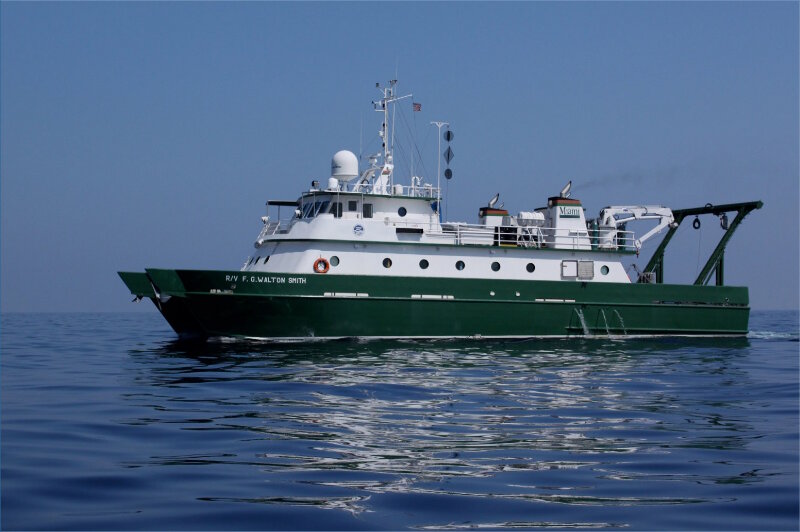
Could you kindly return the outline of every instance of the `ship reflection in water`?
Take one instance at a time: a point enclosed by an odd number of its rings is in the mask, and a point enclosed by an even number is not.
[[[139,384],[146,384],[153,393],[132,395],[127,400],[152,411],[131,424],[173,425],[195,434],[186,444],[187,454],[171,454],[128,465],[241,466],[235,471],[247,470],[236,490],[225,483],[207,483],[197,500],[344,510],[354,521],[345,521],[343,527],[479,528],[552,526],[585,527],[707,524],[703,517],[737,501],[739,490],[776,473],[736,459],[758,440],[754,417],[745,414],[764,401],[746,391],[754,385],[747,364],[751,346],[748,339],[709,340],[672,338],[660,341],[614,340],[491,342],[371,342],[347,341],[303,344],[213,343],[194,346],[173,342],[156,351],[131,353]],[[653,520],[653,506],[681,505],[680,515]]]

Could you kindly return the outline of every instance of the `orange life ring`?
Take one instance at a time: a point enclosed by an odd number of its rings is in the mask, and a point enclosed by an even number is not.
[[[319,258],[314,262],[313,269],[315,273],[323,273],[323,274],[328,272],[330,267],[329,262],[323,258]]]

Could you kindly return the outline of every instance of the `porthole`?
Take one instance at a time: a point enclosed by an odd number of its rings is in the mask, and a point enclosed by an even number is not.
[[[491,265],[491,269],[496,272],[500,270],[500,266],[499,262],[493,262]]]
[[[535,271],[535,265],[532,263],[528,263],[526,266],[526,268],[527,272],[532,273]]]
[[[405,217],[407,213],[407,209],[406,208],[401,206],[398,210],[398,215],[401,217]]]
[[[339,256],[332,256],[329,261],[331,266],[335,267],[339,265],[340,261],[341,260],[337,257]]]
[[[392,266],[392,261],[391,259],[387,257],[388,258],[384,258],[383,262],[383,266],[388,269],[389,268]]]
[[[463,261],[459,260],[460,261],[457,261],[455,265],[456,269],[460,271],[465,269],[465,264]]]
[[[609,273],[609,269],[608,266],[604,265],[600,268],[601,274],[606,275]]]
[[[429,266],[429,262],[425,259],[421,259],[419,263],[420,268],[423,269],[427,269]]]

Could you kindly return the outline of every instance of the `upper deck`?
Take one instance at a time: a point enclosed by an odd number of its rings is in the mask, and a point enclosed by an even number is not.
[[[267,206],[278,209],[275,218],[263,217],[264,225],[255,243],[257,249],[269,241],[308,240],[392,242],[461,246],[497,246],[511,248],[519,248],[626,253],[636,253],[636,241],[633,232],[607,227],[587,228],[579,202],[571,204],[575,211],[558,211],[561,206],[557,201],[549,207],[511,217],[505,210],[491,209],[492,218],[485,217],[482,224],[455,222],[442,222],[437,211],[437,190],[433,187],[407,187],[396,185],[392,188],[395,194],[381,194],[336,190],[310,190],[295,201],[270,201]],[[281,207],[290,209],[288,217],[281,217]],[[482,218],[488,210],[481,209]]]
[[[417,176],[410,176],[409,186],[395,183],[394,139],[393,114],[388,111],[393,104],[410,96],[397,97],[395,93],[396,80],[391,80],[388,87],[375,86],[381,91],[382,99],[372,102],[376,111],[384,116],[378,135],[381,142],[381,152],[366,157],[370,163],[361,171],[359,158],[352,152],[342,149],[333,156],[326,186],[317,181],[295,201],[270,201],[267,207],[278,207],[277,215],[262,218],[264,225],[255,243],[257,249],[267,242],[295,240],[380,242],[464,246],[487,246],[623,253],[635,253],[650,233],[638,239],[624,227],[628,219],[620,216],[660,216],[660,229],[671,221],[671,213],[660,208],[636,207],[634,211],[616,208],[588,224],[580,201],[569,196],[571,181],[557,196],[548,198],[547,206],[513,216],[501,206],[494,208],[500,194],[479,210],[479,223],[443,222],[441,214],[440,170],[437,166],[436,187]],[[452,154],[449,145],[444,155],[449,165]],[[453,139],[450,129],[443,136],[448,143]],[[288,217],[281,217],[281,207],[289,208]],[[447,122],[434,122],[440,128]],[[453,177],[448,168],[445,178]]]

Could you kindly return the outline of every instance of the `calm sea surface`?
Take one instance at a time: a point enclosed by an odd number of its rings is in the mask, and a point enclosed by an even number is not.
[[[699,339],[424,342],[339,342],[300,344],[214,343],[192,348],[180,344],[155,310],[145,314],[7,314],[2,316],[2,529],[464,529],[475,528],[798,529],[798,314],[794,312],[753,312],[748,339]]]

